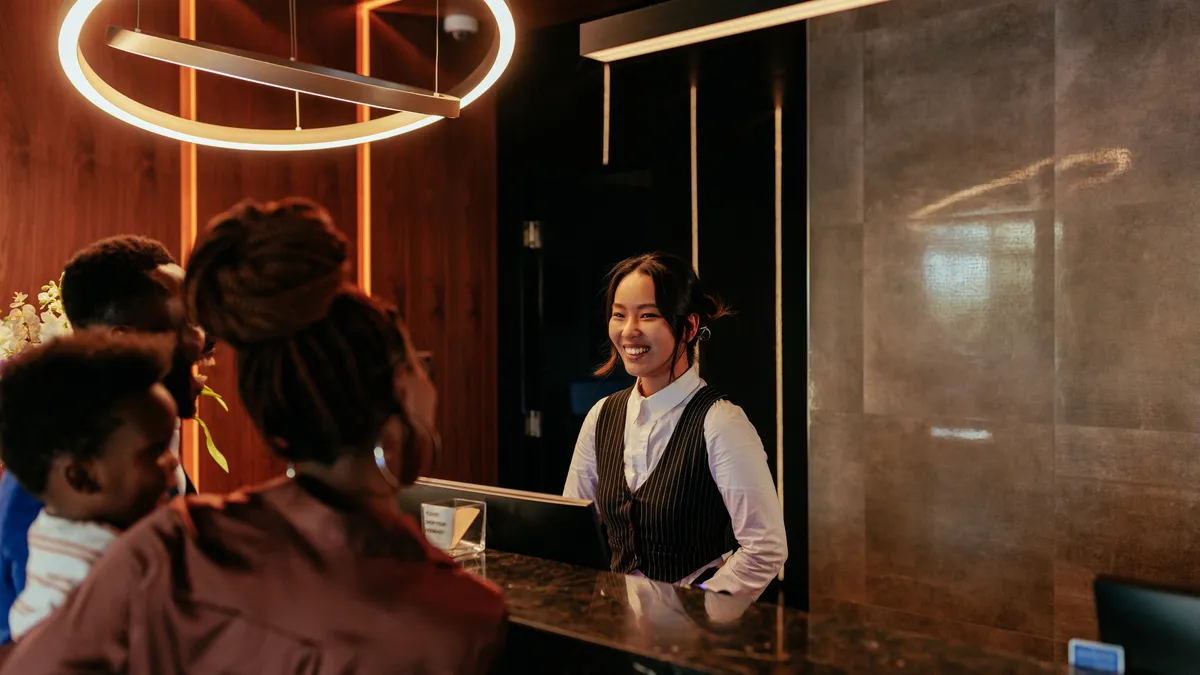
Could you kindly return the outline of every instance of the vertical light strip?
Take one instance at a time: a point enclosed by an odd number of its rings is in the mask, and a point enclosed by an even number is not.
[[[181,159],[180,188],[180,235],[181,263],[185,264],[191,253],[198,231],[197,146],[192,143],[180,142]],[[188,419],[181,427],[181,458],[195,487],[198,491],[201,486],[199,425]],[[196,73],[192,68],[180,68],[180,116],[193,121],[197,118]],[[196,13],[195,0],[179,0],[179,36],[185,39],[196,40]]]
[[[697,123],[698,89],[694,73],[690,85],[690,168],[691,202],[692,266],[699,274],[699,221],[698,198],[698,127]]]
[[[691,205],[692,267],[699,275],[699,222],[698,199],[698,123],[697,119],[698,93],[696,69],[693,64],[689,89],[690,107],[690,171]],[[700,354],[701,346],[699,341],[696,341],[694,360],[696,372],[700,373]]]
[[[366,143],[357,145],[357,283],[364,293],[371,295],[372,272],[371,259],[372,198],[371,189],[371,145]],[[371,11],[378,3],[362,3],[356,6],[356,67],[359,74],[366,76],[370,75],[370,27]],[[368,106],[358,105],[355,110],[358,123],[369,121],[371,113]]]
[[[604,63],[603,68],[603,139],[602,164],[606,167],[609,163],[610,141],[610,109],[611,77],[611,67],[609,63]]]
[[[774,114],[774,133],[775,167],[774,202],[774,256],[775,268],[774,289],[775,311],[775,371],[776,435],[776,467],[778,496],[782,508],[784,497],[784,457],[783,358],[783,258],[782,245],[783,223],[783,113],[781,96],[778,91]],[[781,568],[779,578],[782,582],[785,570]]]

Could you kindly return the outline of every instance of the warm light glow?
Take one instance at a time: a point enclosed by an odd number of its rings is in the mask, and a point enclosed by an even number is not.
[[[372,279],[371,216],[372,205],[371,182],[371,146],[368,142],[357,146],[357,278],[359,288],[370,296]],[[356,38],[356,67],[359,74],[369,77],[371,69],[370,50],[370,20],[373,9],[395,2],[400,0],[371,0],[357,5]],[[369,106],[358,105],[356,109],[357,121],[363,123],[372,119]]]
[[[783,254],[782,247],[783,225],[783,111],[781,103],[777,101],[774,112],[774,213],[775,218],[774,239],[774,251],[775,273],[774,277],[775,325],[775,376],[776,420],[776,475],[778,497],[782,508],[784,499],[784,447],[783,362],[784,358],[783,331]],[[781,568],[778,578],[782,581],[784,577],[784,568]],[[778,90],[775,96],[780,97]]]
[[[402,0],[364,0],[357,5],[358,9],[368,14],[377,9],[398,2]]]
[[[198,230],[197,173],[197,146],[192,143],[181,143],[180,216],[180,244],[181,252],[180,263],[185,265],[194,245]],[[201,486],[199,425],[193,420],[183,420],[181,426],[181,458],[195,487],[198,491]],[[196,75],[194,70],[180,67],[180,115],[186,119],[196,120]],[[196,39],[195,0],[179,0],[179,28],[181,38]]]
[[[184,142],[240,150],[279,151],[311,150],[342,147],[386,139],[436,123],[441,117],[402,112],[355,124],[310,129],[266,130],[231,127],[204,123],[156,110],[122,94],[98,76],[85,59],[79,44],[79,38],[87,19],[103,0],[68,0],[58,38],[58,52],[60,63],[72,85],[92,103],[109,114],[133,126]],[[460,107],[466,107],[493,86],[509,64],[515,47],[516,31],[511,12],[503,0],[483,0],[497,21],[498,36],[493,63],[476,84],[472,82],[482,69],[476,71],[460,88],[470,88],[461,98]]]
[[[690,102],[690,165],[691,213],[692,256],[692,267],[699,273],[699,221],[698,194],[698,88],[693,74],[689,92]]]
[[[610,117],[611,69],[610,65],[606,63],[603,67],[603,139],[602,164],[606,166],[609,164],[610,138]]]
[[[680,31],[590,53],[583,56],[599,61],[611,62],[721,38],[799,21],[815,17],[881,3],[889,0],[810,0],[790,6]]]
[[[693,269],[699,274],[699,227],[698,218],[699,214],[698,203],[698,122],[697,118],[698,102],[698,91],[694,69],[690,85],[690,166],[692,262]],[[701,342],[696,341],[694,361],[697,374],[699,374],[701,365],[700,360]]]
[[[134,30],[110,26],[107,32],[107,44],[115,49],[144,57],[252,83],[349,103],[373,106],[395,111],[406,111],[457,118],[460,110],[459,100],[455,97],[384,81],[353,77],[350,73],[308,63],[208,44],[145,30]]]

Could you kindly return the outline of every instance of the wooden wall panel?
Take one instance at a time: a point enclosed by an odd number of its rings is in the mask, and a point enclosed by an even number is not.
[[[495,178],[495,110],[493,97],[485,96],[464,111],[463,115],[373,147],[372,269],[374,294],[396,303],[408,322],[416,348],[433,352],[432,372],[440,393],[439,424],[445,449],[434,476],[488,484],[496,483],[496,358],[495,235],[496,213]]]
[[[490,484],[496,483],[496,298],[495,293],[496,159],[494,94],[490,93],[466,108],[459,119],[443,120],[428,128],[372,145],[372,288],[375,295],[396,304],[407,321],[417,350],[432,352],[432,374],[440,393],[439,428],[443,438],[443,455],[432,473],[438,477]],[[461,42],[437,33],[432,0],[408,0],[377,11],[371,27],[371,75],[410,85],[432,88],[435,39],[440,39],[440,89],[451,89],[485,57],[483,51],[493,38],[491,26],[482,25],[479,34]]]
[[[441,387],[446,454],[438,475],[495,482],[495,130],[493,102],[485,96],[458,119],[378,145],[374,161],[375,279],[381,295],[400,299],[419,347],[435,352],[434,373]],[[180,147],[177,143],[116,121],[87,103],[64,79],[54,52],[58,4],[18,0],[0,25],[0,248],[0,292],[38,290],[76,249],[100,237],[126,232],[153,236],[180,253]],[[200,225],[243,198],[274,199],[300,194],[323,202],[352,241],[356,238],[356,152],[352,149],[304,153],[248,153],[199,148],[196,193]],[[222,348],[209,383],[232,404],[228,414],[206,400],[200,408],[232,470],[227,475],[201,451],[196,479],[205,492],[220,492],[273,477],[282,471],[241,411],[232,353]],[[85,33],[85,52],[97,70],[125,93],[170,113],[179,111],[178,68],[111,50],[100,41],[107,24],[135,25],[135,0],[106,0]],[[287,3],[274,0],[207,0],[197,4],[197,39],[284,56],[290,51]],[[203,122],[285,129],[295,124],[292,94],[200,72],[197,78],[197,112]],[[300,59],[352,71],[355,65],[353,5],[331,1],[298,3]],[[430,72],[423,38],[410,51],[402,48],[418,20],[392,17],[394,27],[376,64],[412,60],[418,72]],[[301,123],[314,126],[345,123],[355,119],[352,105],[302,97]],[[155,2],[142,4],[142,26],[171,34],[179,29],[178,2]],[[443,41],[444,86],[453,86],[470,60],[471,46],[449,47]],[[419,28],[432,38],[434,25]]]
[[[352,243],[356,237],[356,156],[353,148],[301,153],[239,152],[203,147],[198,149],[197,202],[200,228],[217,214],[247,197],[264,201],[293,196],[311,197],[324,205]],[[201,450],[199,482],[205,492],[223,492],[272,478],[284,471],[284,464],[270,454],[244,412],[237,394],[235,357],[226,346],[220,346],[209,384],[232,404],[229,414],[206,399],[200,411],[231,467],[227,475]],[[274,0],[223,0],[197,3],[197,39],[282,56],[289,56],[288,4]],[[294,125],[294,99],[291,93],[199,72],[197,80],[197,113],[200,121],[263,128],[288,128]],[[299,59],[353,72],[355,65],[354,8],[299,2]],[[348,104],[305,96],[301,98],[301,125],[324,126],[354,122],[355,110]]]
[[[47,280],[58,277],[65,261],[79,248],[101,237],[133,232],[157,238],[179,254],[178,202],[179,145],[120,122],[92,106],[70,86],[58,63],[56,51],[58,3],[18,0],[6,4],[4,21],[0,23],[0,294],[7,298],[14,290],[36,293]],[[133,0],[109,0],[95,13],[84,36],[85,53],[97,71],[124,92],[162,110],[177,111],[177,90],[155,84],[156,80],[177,81],[177,68],[115,51],[102,43],[103,30],[110,23],[132,25],[135,19]],[[174,3],[162,2],[143,6],[143,26],[172,31],[178,20]]]

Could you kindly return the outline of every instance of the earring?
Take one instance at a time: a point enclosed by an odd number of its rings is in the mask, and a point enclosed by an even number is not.
[[[287,478],[294,479],[296,475],[295,469],[293,464],[290,461],[287,465],[286,474]]]
[[[699,331],[698,335],[700,341],[706,341],[710,339],[712,335],[711,330],[706,326],[702,326]]]
[[[380,472],[389,486],[398,491],[401,487],[395,475],[391,472],[387,465],[385,453],[381,443],[378,440],[374,452],[375,462]]]

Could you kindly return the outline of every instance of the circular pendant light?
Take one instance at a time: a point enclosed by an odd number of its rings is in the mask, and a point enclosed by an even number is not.
[[[92,103],[109,114],[129,124],[179,141],[238,150],[277,151],[314,150],[349,146],[386,139],[427,126],[444,118],[439,115],[405,111],[353,124],[308,129],[266,130],[217,125],[187,119],[149,107],[125,95],[104,81],[91,67],[83,55],[78,39],[87,20],[102,0],[65,0],[58,40],[58,52],[60,63],[72,85]],[[173,58],[151,57],[171,61],[194,60],[205,49],[216,56],[204,70],[293,90],[307,91],[295,85],[302,80],[312,81],[318,67],[291,64],[295,71],[288,73],[278,69],[274,59],[176,38],[178,53]],[[488,55],[477,69],[446,96],[447,102],[457,98],[459,108],[466,107],[493,86],[510,62],[515,46],[516,33],[512,15],[504,0],[483,0],[496,21],[497,32]],[[366,95],[367,90],[354,88],[372,86],[369,78],[336,85],[328,80],[321,86]],[[123,37],[126,45],[140,43],[148,48],[162,45],[162,37],[131,41],[126,32],[110,30],[109,38]],[[253,70],[261,75],[256,78],[247,78],[238,68]],[[357,100],[357,95],[328,97]],[[325,69],[324,76],[339,72]],[[249,63],[257,56],[259,65]]]
[[[145,57],[264,85],[365,106],[454,118],[459,116],[460,102],[458,98],[339,70],[152,32],[109,26],[107,33],[107,44],[119,50]]]

